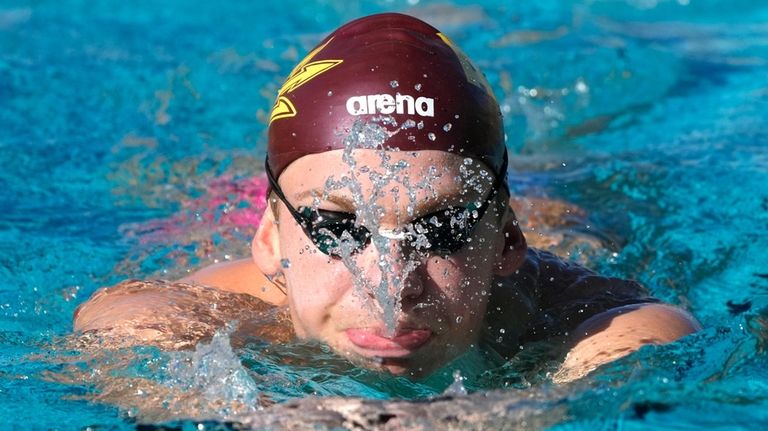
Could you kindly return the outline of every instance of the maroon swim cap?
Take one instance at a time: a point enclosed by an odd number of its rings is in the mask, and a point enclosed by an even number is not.
[[[305,155],[346,148],[344,142],[356,121],[377,121],[389,131],[391,136],[383,143],[383,147],[408,151],[423,150],[440,150],[478,159],[485,163],[499,176],[506,175],[501,170],[506,156],[501,112],[490,87],[482,74],[450,40],[436,29],[421,20],[403,14],[387,13],[364,17],[347,23],[329,35],[296,66],[280,90],[270,117],[268,149],[268,163],[276,179],[291,162]],[[395,121],[381,121],[387,117]]]

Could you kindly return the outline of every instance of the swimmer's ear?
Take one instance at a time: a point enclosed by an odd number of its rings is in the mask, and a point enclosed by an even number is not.
[[[496,260],[494,267],[494,274],[498,276],[508,276],[514,273],[522,264],[525,258],[527,251],[527,243],[514,213],[511,208],[507,208],[502,218],[502,226],[501,233],[503,237],[503,241],[497,241]]]
[[[252,259],[264,275],[272,275],[277,274],[280,270],[280,253],[278,229],[277,224],[272,209],[268,206],[261,220],[258,228],[252,242]]]

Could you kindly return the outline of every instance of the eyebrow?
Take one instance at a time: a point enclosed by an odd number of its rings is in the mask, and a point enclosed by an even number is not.
[[[355,204],[353,200],[347,197],[342,195],[330,194],[326,200],[335,204],[342,208],[344,211],[353,212],[355,211]],[[323,190],[314,189],[310,190],[307,190],[298,194],[297,196],[297,200],[303,200],[309,198],[313,198],[317,196],[322,197],[324,193]]]
[[[459,206],[464,207],[472,201],[462,197],[458,197],[456,202],[449,205],[445,205],[445,200],[433,199],[431,198],[423,200],[417,200],[413,213],[417,214],[417,218],[434,213],[441,210]],[[344,212],[355,213],[356,209],[356,204],[354,200],[344,195],[329,194],[326,200],[339,206]],[[296,199],[300,201],[309,198],[313,198],[317,196],[322,197],[325,192],[321,189],[312,189],[301,192],[296,195]],[[459,202],[459,200],[464,200],[464,202]]]

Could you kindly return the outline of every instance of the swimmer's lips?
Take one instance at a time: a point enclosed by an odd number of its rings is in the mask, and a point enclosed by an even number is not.
[[[382,336],[380,331],[366,328],[352,328],[345,331],[350,342],[360,349],[365,356],[374,357],[389,358],[405,357],[411,354],[417,349],[427,343],[432,338],[432,331],[425,329],[410,329],[398,330],[395,336],[391,337]]]

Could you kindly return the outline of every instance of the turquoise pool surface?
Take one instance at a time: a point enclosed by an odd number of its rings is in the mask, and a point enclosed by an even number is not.
[[[740,0],[633,0],[432,2],[387,0],[353,3],[342,0],[259,2],[0,0],[0,429],[136,429],[138,422],[161,423],[169,419],[117,405],[92,381],[100,376],[143,378],[202,400],[193,415],[174,392],[153,391],[154,405],[180,412],[171,426],[197,428],[197,419],[228,423],[242,414],[258,414],[262,395],[279,402],[309,394],[388,399],[420,399],[442,393],[454,368],[463,372],[469,392],[498,387],[522,403],[533,394],[541,400],[516,426],[520,428],[583,429],[768,429],[768,2]],[[413,383],[349,369],[321,346],[295,344],[270,350],[256,343],[233,349],[225,332],[190,352],[164,352],[149,348],[85,359],[70,334],[73,310],[99,288],[130,278],[173,278],[192,268],[246,254],[252,220],[228,215],[255,209],[247,188],[232,186],[260,172],[265,146],[265,123],[277,89],[294,64],[331,29],[360,15],[396,10],[420,16],[448,34],[486,72],[503,108],[511,160],[512,189],[518,194],[562,199],[585,209],[589,221],[573,229],[605,239],[604,251],[572,254],[605,274],[640,280],[659,298],[689,310],[706,329],[670,345],[645,348],[565,388],[507,367],[482,373],[470,354],[429,382]],[[325,357],[322,367],[298,359],[307,356]]]

